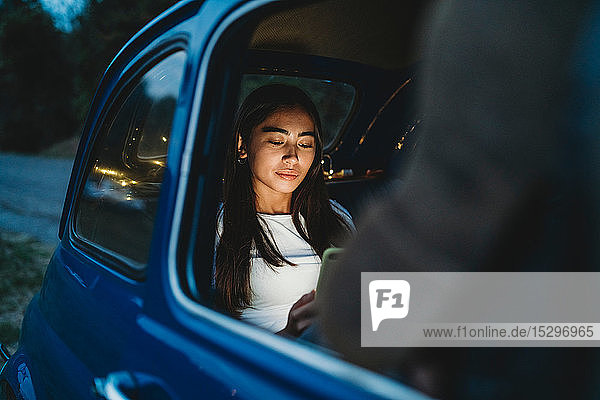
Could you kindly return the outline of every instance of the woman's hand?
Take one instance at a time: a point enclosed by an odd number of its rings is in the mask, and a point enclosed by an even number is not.
[[[286,327],[276,334],[283,334],[297,337],[313,323],[314,318],[317,314],[316,302],[314,301],[315,297],[315,290],[312,291],[303,295],[292,307],[288,315],[288,321]]]

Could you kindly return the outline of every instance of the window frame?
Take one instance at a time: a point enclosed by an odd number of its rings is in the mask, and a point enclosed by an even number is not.
[[[130,94],[137,85],[150,70],[170,56],[180,51],[184,52],[184,61],[182,75],[182,82],[179,90],[178,103],[185,83],[190,53],[188,37],[184,35],[175,35],[140,53],[124,70],[118,77],[116,84],[110,91],[106,101],[102,103],[100,112],[97,118],[85,158],[81,163],[84,167],[80,171],[81,178],[75,194],[67,231],[69,240],[73,247],[105,268],[138,282],[145,281],[148,263],[140,263],[105,247],[78,234],[76,227],[77,218],[84,188],[91,171],[94,161],[92,156],[98,141],[108,132],[105,128],[112,123]],[[157,216],[160,209],[160,200],[158,201]],[[173,112],[177,114],[177,106]],[[154,229],[150,238],[155,234]]]

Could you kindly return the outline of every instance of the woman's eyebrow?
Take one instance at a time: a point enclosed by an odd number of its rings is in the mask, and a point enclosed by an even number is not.
[[[264,133],[269,132],[275,132],[284,134],[289,135],[289,131],[286,130],[281,128],[270,126],[266,126],[261,129]],[[302,132],[297,136],[312,136],[314,137],[315,135],[313,131],[305,131],[307,132]]]
[[[287,130],[280,128],[270,126],[266,126],[262,128],[262,132],[276,132],[284,134],[289,135],[289,133]]]

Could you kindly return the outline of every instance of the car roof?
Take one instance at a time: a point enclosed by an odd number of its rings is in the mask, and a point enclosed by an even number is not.
[[[254,49],[278,50],[326,57],[357,62],[385,69],[394,69],[403,68],[413,63],[419,56],[417,48],[413,45],[414,41],[406,38],[412,38],[421,25],[421,16],[432,1],[394,1],[376,0],[367,2],[363,0],[328,0],[320,2],[312,2],[305,6],[293,8],[288,6],[284,9],[269,16],[261,21],[254,32],[249,47]]]

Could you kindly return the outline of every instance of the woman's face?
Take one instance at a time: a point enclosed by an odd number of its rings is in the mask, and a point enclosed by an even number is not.
[[[246,148],[240,144],[240,158],[248,157],[248,163],[252,173],[252,182],[254,191],[261,201],[268,201],[272,199],[291,198],[292,193],[306,177],[315,156],[315,128],[313,120],[306,111],[298,107],[274,112],[252,130],[250,140]]]

